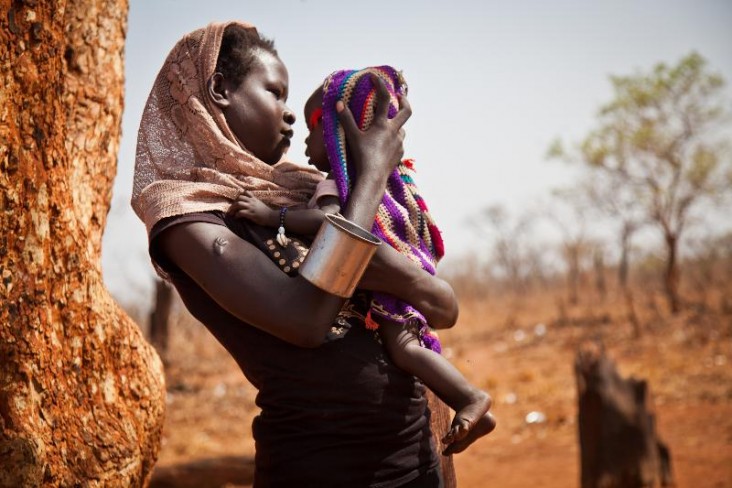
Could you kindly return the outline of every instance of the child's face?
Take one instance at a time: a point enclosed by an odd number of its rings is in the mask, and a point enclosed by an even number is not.
[[[226,89],[227,105],[224,109],[224,114],[230,128],[241,144],[258,158],[270,165],[278,162],[290,146],[290,141],[293,134],[292,125],[295,121],[295,115],[286,105],[289,83],[288,72],[279,58],[267,52],[261,51],[253,65],[250,72],[238,87]]]
[[[308,162],[319,170],[325,172],[329,172],[330,168],[324,142],[322,123],[322,101],[323,97],[322,88],[318,88],[310,97],[305,104],[304,113],[305,120],[310,134],[305,139],[306,148],[305,155],[309,158]]]

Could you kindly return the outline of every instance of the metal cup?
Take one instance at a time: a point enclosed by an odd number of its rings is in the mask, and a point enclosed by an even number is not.
[[[377,248],[381,243],[380,239],[370,232],[351,222],[339,215],[327,214],[325,222],[321,226],[300,269],[300,275],[317,287],[329,293],[346,298],[351,296]]]

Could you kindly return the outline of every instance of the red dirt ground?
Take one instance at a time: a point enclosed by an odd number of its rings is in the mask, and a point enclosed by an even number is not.
[[[494,412],[499,424],[496,431],[454,458],[460,487],[563,488],[579,486],[579,459],[576,428],[576,393],[572,366],[577,345],[588,338],[601,338],[622,375],[648,379],[654,397],[660,437],[670,446],[676,487],[732,487],[732,316],[708,311],[685,312],[676,318],[665,316],[654,307],[642,317],[642,331],[638,339],[623,317],[622,306],[612,303],[567,309],[559,322],[554,299],[545,298],[517,303],[511,300],[461,303],[461,319],[455,329],[441,333],[448,357],[475,383],[490,391],[495,400]],[[168,370],[168,410],[163,445],[158,466],[163,467],[202,458],[254,454],[249,424],[257,411],[253,404],[254,391],[222,348],[200,326],[189,319],[179,319],[173,329]],[[534,411],[544,414],[545,422],[528,424],[525,416]]]

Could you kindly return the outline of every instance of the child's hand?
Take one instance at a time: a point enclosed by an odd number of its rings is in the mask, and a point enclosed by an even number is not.
[[[239,195],[229,209],[228,214],[237,218],[245,218],[250,220],[257,224],[272,227],[277,225],[278,221],[278,212],[268,206],[249,192],[245,191]]]

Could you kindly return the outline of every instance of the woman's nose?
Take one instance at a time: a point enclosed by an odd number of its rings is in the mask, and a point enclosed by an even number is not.
[[[290,107],[286,107],[284,113],[283,117],[285,122],[291,125],[295,123],[296,117],[293,111],[288,108]]]

